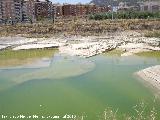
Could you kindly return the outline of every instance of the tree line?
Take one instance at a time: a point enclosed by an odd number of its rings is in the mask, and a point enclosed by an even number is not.
[[[112,19],[112,18],[115,19],[143,19],[156,18],[160,18],[160,12],[149,12],[133,11],[122,11],[120,12],[115,12],[111,13],[113,12],[103,13],[91,14],[89,17],[89,19],[95,20],[99,20]]]

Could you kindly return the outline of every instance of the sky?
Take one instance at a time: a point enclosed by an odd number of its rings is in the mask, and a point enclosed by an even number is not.
[[[72,3],[73,4],[81,2],[82,3],[88,3],[92,0],[50,0],[54,3],[58,3],[56,2],[61,3]]]

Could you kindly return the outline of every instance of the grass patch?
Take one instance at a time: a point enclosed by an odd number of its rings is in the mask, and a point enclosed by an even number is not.
[[[115,49],[110,51],[109,51],[105,53],[105,55],[112,56],[122,56],[120,55],[124,53],[123,50],[119,49]]]
[[[149,52],[144,52],[136,53],[137,56],[149,57],[160,58],[160,51],[147,51]]]
[[[0,60],[5,59],[20,59],[33,58],[48,57],[53,57],[51,56],[55,53],[53,52],[56,52],[56,49],[38,49],[34,50],[35,49],[31,50],[17,50],[19,51],[6,50],[0,51]]]
[[[43,58],[51,58],[57,50],[55,49],[36,49],[32,50],[21,50],[17,51],[7,50],[0,51],[0,67],[14,66],[26,64],[31,63],[36,60]]]

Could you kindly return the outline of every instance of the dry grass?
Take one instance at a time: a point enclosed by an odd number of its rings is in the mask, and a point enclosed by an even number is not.
[[[155,30],[153,31],[148,31],[145,33],[145,37],[155,37],[160,38],[160,30]]]
[[[144,102],[140,102],[140,103],[136,105],[133,107],[134,115],[131,116],[131,115],[128,114],[130,113],[126,114],[120,116],[122,117],[119,117],[118,108],[117,110],[113,110],[113,109],[109,107],[104,110],[100,116],[98,116],[97,120],[158,120],[157,116],[157,112],[154,106],[152,108],[148,109],[148,107]],[[83,116],[79,116],[76,118],[72,120],[88,120],[87,117],[86,117],[82,115]],[[154,102],[155,104],[155,99]]]
[[[160,28],[160,20],[141,20],[137,19],[131,20],[106,20],[100,21],[81,19],[75,19],[71,20],[58,20],[55,24],[51,23],[44,23],[24,24],[17,24],[13,26],[11,25],[4,26],[0,26],[0,36],[5,36],[18,35],[18,34],[29,37],[48,37],[62,34],[69,35],[79,35],[86,36],[95,35],[99,35],[103,34],[107,32],[119,31],[124,30],[159,30]]]

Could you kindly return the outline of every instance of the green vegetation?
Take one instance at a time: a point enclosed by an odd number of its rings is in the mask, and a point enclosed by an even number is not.
[[[0,51],[0,60],[5,59],[16,59],[14,58],[19,59],[34,58],[46,57],[50,57],[48,58],[52,57],[52,56],[56,50],[57,49],[35,49],[37,50],[31,49],[33,50],[20,50],[16,51],[8,50]]]
[[[121,12],[114,12],[113,15],[114,19],[143,19],[156,18],[160,18],[160,12],[145,12],[131,11],[125,11]],[[108,12],[110,13],[103,13],[90,15],[89,19],[99,20],[112,19],[112,12]]]
[[[148,31],[145,33],[145,37],[155,37],[160,38],[160,30],[158,31],[159,30],[155,31]]]
[[[8,50],[0,51],[0,67],[7,66],[11,66],[20,65],[24,64],[31,63],[36,60],[42,58],[51,58],[56,51],[56,49],[38,49],[34,50],[22,50],[16,51]]]
[[[147,57],[151,57],[160,58],[160,51],[150,51],[148,52],[144,52],[136,53],[136,55],[141,56]]]
[[[121,50],[119,49],[115,49],[110,51],[109,51],[105,53],[105,55],[114,56],[121,56],[121,54],[125,53]]]

